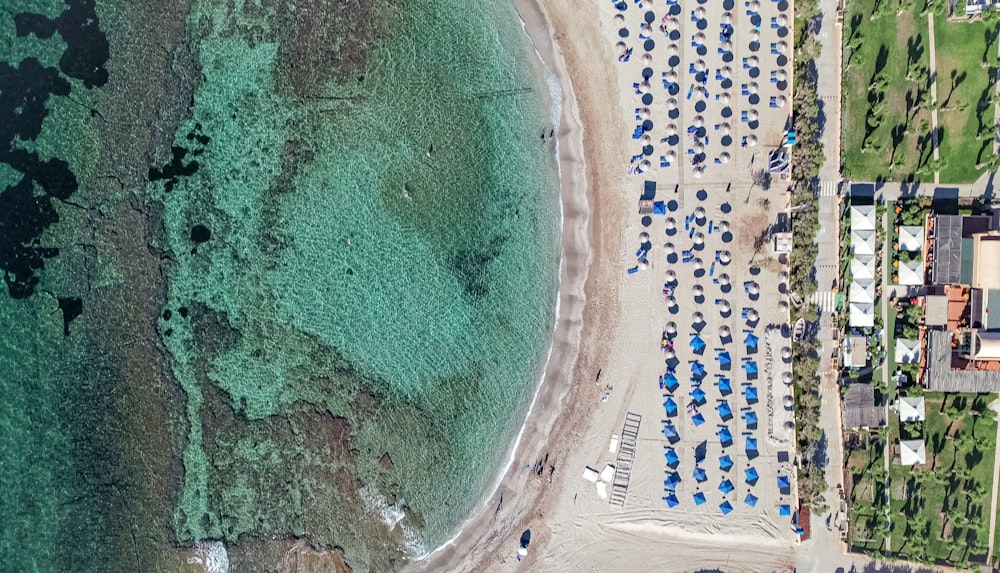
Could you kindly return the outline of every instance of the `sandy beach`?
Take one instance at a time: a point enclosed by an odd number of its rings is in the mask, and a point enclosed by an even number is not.
[[[764,98],[762,109],[738,102],[740,87],[768,69],[728,71],[732,111],[691,101],[673,103],[658,89],[656,102],[644,116],[671,117],[679,132],[697,116],[712,136],[671,143],[673,169],[653,160],[634,175],[636,148],[667,141],[661,126],[638,142],[629,139],[639,115],[633,86],[655,59],[641,57],[641,39],[630,62],[619,64],[618,26],[638,32],[648,9],[666,15],[662,6],[618,12],[608,3],[516,0],[515,4],[542,59],[562,87],[562,115],[558,137],[564,219],[559,321],[555,330],[552,355],[513,459],[493,497],[483,502],[454,541],[410,568],[415,571],[604,571],[656,563],[661,570],[682,571],[724,567],[726,571],[791,571],[797,540],[784,508],[794,507],[794,470],[782,455],[795,453],[782,398],[791,391],[782,381],[791,368],[781,356],[789,335],[781,263],[753,249],[754,241],[786,207],[785,185],[776,181],[770,193],[755,192],[746,165],[767,159],[755,142],[778,145],[789,109],[767,99],[785,96],[765,76],[754,103]],[[594,483],[580,477],[587,466],[599,471],[616,460],[625,416],[640,418],[628,484],[621,506],[600,497]],[[642,219],[636,209],[646,180],[657,182],[654,200],[670,204],[665,216]],[[680,411],[664,415],[664,388],[656,382],[672,364],[682,381],[674,394]],[[766,27],[751,39],[753,25],[737,24],[733,44],[768,40]],[[677,451],[679,483],[665,491],[664,478],[674,470],[663,463],[668,447]],[[732,393],[719,388],[719,352],[731,360]],[[696,35],[693,1],[681,13],[680,33]],[[709,367],[703,384],[680,376],[696,360]],[[532,532],[527,558],[517,561],[518,541],[526,530]],[[731,115],[729,144],[710,130]],[[674,324],[670,356],[660,350],[666,324]],[[641,272],[632,250],[642,244],[648,259]],[[681,264],[677,257],[694,248],[690,259],[705,257],[704,264]],[[665,440],[664,421],[680,429],[676,441]],[[703,155],[701,166],[684,159],[688,147]],[[543,479],[524,468],[545,460]],[[723,424],[734,436],[729,444],[717,437]],[[726,260],[705,276],[714,253]],[[663,288],[670,281],[676,301],[673,310]],[[699,333],[708,351],[687,345]],[[670,492],[680,501],[671,510],[663,503]],[[716,486],[731,479],[734,492],[720,492]],[[753,121],[740,125],[741,113],[753,109]],[[713,53],[701,67],[722,66]],[[792,483],[781,492],[774,480],[785,477]],[[699,386],[708,396],[699,401],[691,394]],[[719,467],[722,456],[732,458],[732,468]],[[703,481],[691,477],[695,468],[705,469]],[[761,17],[778,5],[765,0]],[[722,401],[733,411],[727,418],[718,408]],[[746,332],[760,340],[744,347]],[[668,156],[664,146],[648,156]],[[730,514],[720,512],[721,504],[731,504]],[[719,312],[722,298],[732,311]],[[692,421],[700,412],[710,423]],[[687,80],[687,59],[679,75]],[[695,287],[705,294],[691,301]],[[704,505],[691,500],[702,492]],[[760,475],[751,481],[748,469]]]

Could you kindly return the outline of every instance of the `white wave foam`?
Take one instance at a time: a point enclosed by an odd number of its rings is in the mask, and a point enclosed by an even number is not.
[[[402,547],[407,556],[414,557],[426,554],[427,550],[422,536],[418,530],[403,521],[406,516],[402,498],[397,499],[396,503],[390,505],[385,496],[381,494],[374,485],[370,484],[363,487],[358,491],[367,510],[371,513],[379,515],[383,523],[390,532],[399,527],[402,534]]]
[[[188,564],[201,564],[205,573],[228,573],[229,569],[229,565],[228,554],[222,541],[200,541],[195,543],[194,555],[187,559]]]

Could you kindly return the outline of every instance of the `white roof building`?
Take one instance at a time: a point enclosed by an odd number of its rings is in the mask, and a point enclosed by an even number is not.
[[[871,230],[860,230],[852,229],[851,236],[851,248],[854,255],[874,255],[875,251],[875,231]]]
[[[896,338],[895,349],[895,359],[898,364],[919,363],[920,345],[919,340],[912,340]]]
[[[850,266],[852,278],[855,280],[866,279],[874,279],[876,266],[876,260],[874,256],[870,255],[859,255],[852,258]]]
[[[849,302],[867,304],[873,304],[875,301],[875,283],[873,279],[861,279],[852,282],[849,289]]]
[[[924,243],[924,226],[900,226],[899,231],[899,247],[901,251],[916,252],[922,251]]]
[[[922,465],[926,463],[926,450],[924,440],[906,440],[900,441],[900,461],[902,466]]]
[[[921,422],[925,420],[925,404],[924,397],[902,397],[899,402],[899,417],[901,422]]]
[[[849,323],[851,327],[859,328],[874,327],[874,304],[852,303],[849,304]]]
[[[875,205],[851,205],[851,227],[852,231],[875,231]]]
[[[898,270],[898,284],[906,286],[918,286],[924,284],[924,269],[922,261],[910,261],[905,263],[900,263]]]

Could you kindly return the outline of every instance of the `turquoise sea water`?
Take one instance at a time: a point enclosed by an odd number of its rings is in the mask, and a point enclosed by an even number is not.
[[[36,200],[14,191],[27,168],[8,152],[0,158],[0,199],[18,206],[34,224],[0,253],[8,277],[22,277],[0,301],[0,318],[11,334],[0,348],[0,381],[7,396],[0,419],[5,452],[0,481],[9,519],[0,528],[0,557],[36,570],[63,570],[75,551],[92,555],[83,570],[112,570],[119,554],[138,560],[197,540],[224,539],[236,563],[255,540],[306,537],[321,546],[341,546],[356,570],[387,570],[440,544],[452,534],[494,481],[540,377],[554,321],[558,266],[559,210],[548,95],[513,7],[504,2],[470,4],[456,0],[358,4],[192,1],[159,7],[180,14],[164,77],[143,78],[151,94],[161,89],[160,107],[116,130],[149,130],[148,150],[126,150],[109,135],[106,101],[148,100],[148,93],[121,94],[121,74],[148,74],[124,42],[143,10],[84,1],[15,7],[13,13],[42,13],[45,19],[3,16],[3,30],[18,32],[5,61],[16,70],[30,56],[54,73],[42,130],[17,134],[10,147],[64,160],[77,183],[70,198],[54,182],[34,182]],[[100,59],[97,27],[110,38],[104,77],[80,53]],[[142,227],[127,227],[137,210],[146,217]],[[190,93],[187,109],[167,106]],[[72,86],[67,95],[58,88],[59,76]],[[143,368],[142,348],[156,359]],[[159,318],[140,316],[147,305]]]

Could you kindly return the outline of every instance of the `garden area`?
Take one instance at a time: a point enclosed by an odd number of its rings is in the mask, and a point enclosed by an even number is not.
[[[850,434],[845,444],[846,466],[845,482],[850,524],[848,544],[852,551],[863,553],[873,556],[881,556],[889,530],[887,522],[884,489],[886,474],[884,463],[884,442],[869,432],[863,431],[857,434]]]
[[[997,49],[998,23],[994,20],[948,21],[945,0],[878,0],[873,3],[849,2],[845,14],[843,96],[844,101],[843,150],[842,164],[846,177],[858,181],[932,182],[937,169],[942,183],[966,183],[975,181],[984,170],[1000,167],[1000,160],[992,152],[994,125],[994,87],[998,64]],[[933,75],[937,80],[940,161],[933,161],[930,79]],[[930,70],[927,9],[934,10],[936,70]]]

